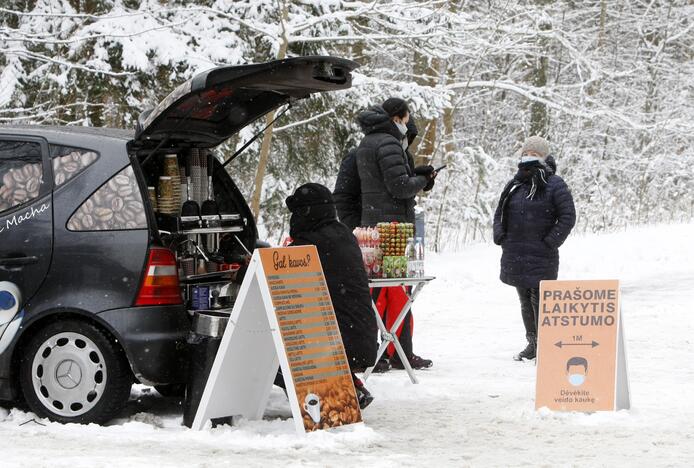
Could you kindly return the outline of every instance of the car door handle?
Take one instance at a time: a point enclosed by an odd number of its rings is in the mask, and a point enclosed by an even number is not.
[[[0,267],[7,266],[22,266],[37,263],[39,258],[35,256],[22,256],[20,257],[14,257],[0,258]]]

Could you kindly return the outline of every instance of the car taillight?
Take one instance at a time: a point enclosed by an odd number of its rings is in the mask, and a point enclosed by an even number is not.
[[[166,248],[152,247],[150,250],[144,279],[137,296],[135,306],[165,305],[182,304],[182,298],[179,286],[178,275],[175,257],[172,251]]]

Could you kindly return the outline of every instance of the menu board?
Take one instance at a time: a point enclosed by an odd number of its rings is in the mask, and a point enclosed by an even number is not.
[[[315,245],[283,248],[259,249],[261,261],[288,362],[305,430],[310,431],[362,422],[355,389],[334,311],[318,254]],[[285,383],[289,380],[285,375]]]

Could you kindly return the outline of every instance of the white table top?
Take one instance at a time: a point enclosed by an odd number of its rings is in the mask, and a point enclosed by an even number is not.
[[[421,283],[426,283],[431,281],[436,278],[432,276],[423,276],[425,277],[413,278],[375,278],[369,279],[369,287],[381,287],[404,286],[414,286]]]

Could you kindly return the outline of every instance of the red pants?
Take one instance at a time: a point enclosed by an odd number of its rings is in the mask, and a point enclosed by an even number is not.
[[[390,330],[395,322],[397,317],[407,302],[409,298],[401,286],[396,287],[378,288],[372,289],[372,296],[375,300],[376,307],[387,329]],[[409,312],[397,330],[396,335],[402,346],[404,351],[408,358],[413,354],[412,350],[413,318],[411,312]],[[392,357],[395,353],[395,347],[391,342],[387,349],[387,353],[388,357]]]

